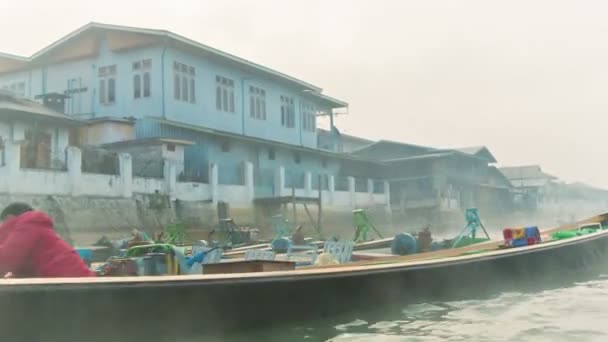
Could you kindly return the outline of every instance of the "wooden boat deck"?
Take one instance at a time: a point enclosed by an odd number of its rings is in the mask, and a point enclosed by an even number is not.
[[[318,278],[351,276],[363,273],[369,274],[388,271],[413,269],[443,265],[472,262],[478,260],[493,258],[499,258],[528,253],[545,249],[551,249],[563,246],[576,244],[582,241],[608,237],[608,230],[604,230],[563,240],[554,240],[535,245],[513,248],[498,249],[502,241],[477,244],[460,248],[403,256],[396,256],[336,265],[302,267],[292,271],[199,275],[155,276],[79,278],[39,278],[17,279],[0,279],[0,291],[9,290],[25,290],[29,288],[42,286],[59,290],[87,286],[117,287],[130,286],[175,286],[196,283],[201,285],[205,284],[255,282],[261,282],[295,280],[302,278]],[[607,219],[608,213],[572,224],[544,231],[543,234],[549,234],[556,231],[576,228],[581,223],[601,222]],[[489,249],[482,253],[463,255],[466,251]]]

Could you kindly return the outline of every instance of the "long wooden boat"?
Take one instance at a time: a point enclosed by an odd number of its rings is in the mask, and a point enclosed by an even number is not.
[[[81,340],[129,340],[149,336],[182,336],[192,333],[225,332],[269,325],[312,317],[326,317],[348,310],[365,310],[390,303],[402,303],[494,293],[506,289],[517,289],[521,284],[558,281],[568,274],[577,276],[608,260],[608,229],[589,234],[525,247],[498,249],[499,242],[480,244],[462,248],[327,267],[315,267],[290,271],[209,275],[73,279],[0,279],[0,323],[3,335],[26,340],[64,341]],[[547,232],[572,228],[583,223],[608,221],[608,213]],[[488,251],[472,254],[465,253],[479,249]]]

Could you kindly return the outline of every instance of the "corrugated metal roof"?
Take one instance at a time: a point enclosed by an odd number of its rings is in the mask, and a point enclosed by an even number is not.
[[[151,145],[166,144],[170,144],[186,146],[194,145],[194,142],[186,140],[179,139],[161,138],[157,138],[151,137],[153,138],[144,138],[128,140],[120,141],[109,143],[104,144],[101,146],[108,147],[118,147],[122,146],[143,145]]]
[[[394,162],[444,157],[452,155],[486,161],[488,161],[486,158],[452,149],[440,149],[424,146],[398,142],[387,140],[380,140],[354,150],[351,154],[357,156],[377,160],[384,162]]]
[[[53,120],[63,121],[65,123],[77,124],[80,121],[73,119],[73,118],[62,113],[57,112],[50,109],[37,102],[25,99],[16,98],[15,96],[4,92],[0,92],[0,116],[14,115],[16,113],[38,116],[38,117]]]
[[[515,187],[519,188],[534,187],[542,187],[548,184],[551,180],[547,178],[543,178],[541,179],[518,179],[510,180],[511,184]]]
[[[457,150],[461,152],[471,154],[475,154],[479,152],[486,147],[483,146],[474,146],[470,147],[455,148],[456,151]]]
[[[503,167],[498,169],[511,181],[515,180],[536,179],[558,179],[555,177],[542,171],[541,167],[538,165],[527,165],[525,166]]]
[[[423,151],[428,152],[437,150],[437,149],[430,147],[413,144],[400,142],[389,140],[382,139],[375,142],[371,142],[371,143],[360,148],[352,152],[352,154],[356,154],[365,150],[372,148],[382,147],[384,145],[392,145],[396,146],[409,147],[419,149]]]
[[[490,162],[492,163],[496,163],[497,161],[496,159],[486,146],[473,146],[469,147],[455,148],[454,150],[464,153],[478,156],[486,159]]]
[[[389,159],[383,159],[382,162],[390,163],[391,162],[398,162],[415,160],[430,159],[440,158],[449,156],[457,154],[454,152],[440,152],[438,153],[434,153],[430,154],[420,155],[408,157]]]

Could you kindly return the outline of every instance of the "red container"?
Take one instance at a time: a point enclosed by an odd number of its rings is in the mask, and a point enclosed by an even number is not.
[[[505,241],[509,241],[513,239],[513,232],[511,228],[507,228],[503,229],[503,236]]]

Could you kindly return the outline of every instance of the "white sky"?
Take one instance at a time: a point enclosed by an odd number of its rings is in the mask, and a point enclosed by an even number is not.
[[[367,0],[215,0],[171,1],[108,0],[96,1],[74,0],[35,1],[27,0],[3,0],[0,5],[0,51],[27,56],[90,21],[169,30],[206,44],[265,65],[322,87],[325,93],[350,102],[350,114],[339,118],[337,123],[342,132],[377,139],[382,138],[438,147],[487,145],[502,165],[540,164],[544,170],[568,181],[580,181],[608,188],[608,162],[604,160],[608,102],[608,36],[607,3],[602,1],[514,0],[505,1]]]

